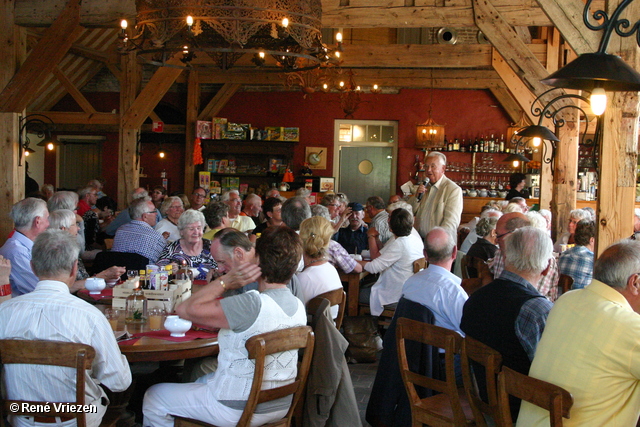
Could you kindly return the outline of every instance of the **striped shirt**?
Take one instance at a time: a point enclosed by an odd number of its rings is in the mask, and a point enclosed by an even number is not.
[[[126,358],[121,354],[113,333],[107,320],[97,308],[70,294],[68,286],[62,282],[46,280],[38,282],[33,292],[7,301],[0,305],[0,339],[53,340],[86,344],[95,348],[96,354],[91,371],[87,373],[85,392],[85,404],[99,403],[105,394],[98,384],[103,384],[113,391],[125,391],[131,382],[131,373]],[[24,400],[58,402],[75,400],[75,371],[69,368],[39,365],[14,364],[5,366],[5,379],[7,386],[7,398]],[[21,417],[11,425],[25,425],[29,422]],[[63,425],[74,425],[75,421],[66,421]]]

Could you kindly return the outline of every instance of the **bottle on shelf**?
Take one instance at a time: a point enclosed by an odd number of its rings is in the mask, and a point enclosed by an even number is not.
[[[460,144],[457,138],[455,138],[453,145],[453,151],[460,151]]]
[[[147,320],[147,300],[139,284],[127,298],[125,302],[125,323],[130,324],[144,324]]]
[[[502,134],[500,139],[499,146],[499,152],[504,153],[505,151],[505,147],[504,134]]]
[[[491,134],[491,137],[489,141],[489,151],[490,153],[494,153],[496,152],[495,145],[495,141],[494,136],[495,135]]]
[[[473,145],[473,152],[479,152],[479,143],[477,138],[476,136],[475,141]]]

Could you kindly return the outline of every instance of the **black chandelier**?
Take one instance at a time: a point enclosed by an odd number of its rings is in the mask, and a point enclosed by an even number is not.
[[[148,62],[158,65],[167,65],[166,60],[178,52],[182,53],[181,61],[188,65],[195,59],[197,52],[204,52],[221,69],[230,69],[239,58],[248,53],[253,55],[253,63],[258,66],[264,66],[267,56],[272,56],[282,70],[297,70],[302,62],[305,68],[314,68],[331,61],[335,50],[341,50],[341,40],[338,40],[338,48],[332,50],[322,42],[321,29],[322,4],[319,0],[136,0],[136,21],[135,28],[130,29],[126,20],[121,21],[121,39],[119,48],[121,52],[135,51]]]
[[[49,117],[41,114],[31,114],[19,118],[19,129],[18,140],[20,153],[18,166],[22,166],[22,156],[29,156],[30,153],[34,153],[35,151],[29,147],[30,143],[29,137],[26,135],[26,131],[36,134],[39,138],[44,138],[36,145],[48,147],[47,149],[52,150],[61,144],[52,135],[52,131],[55,130],[55,124]]]

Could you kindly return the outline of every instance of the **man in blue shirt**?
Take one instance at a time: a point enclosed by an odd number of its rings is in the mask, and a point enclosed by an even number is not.
[[[12,267],[10,277],[12,296],[17,296],[34,291],[38,279],[33,272],[30,265],[33,242],[37,236],[47,229],[49,225],[49,214],[46,202],[36,198],[27,198],[13,205],[10,215],[14,223],[15,230],[13,234],[0,249],[0,255],[11,261]]]
[[[150,197],[148,196],[134,200],[129,207],[129,213],[132,221],[120,227],[116,233],[113,244],[112,251],[117,252],[137,253],[147,258],[151,264],[156,263],[166,244],[164,237],[157,231],[152,228],[156,223],[157,210]]]

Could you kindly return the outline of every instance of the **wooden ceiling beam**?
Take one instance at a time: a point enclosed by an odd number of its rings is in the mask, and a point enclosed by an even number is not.
[[[94,113],[78,112],[39,111],[33,111],[29,114],[40,114],[45,115],[50,118],[57,126],[58,124],[63,125],[67,124],[72,125],[110,125],[117,126],[119,123],[119,114],[98,112]]]
[[[77,37],[81,34],[83,30],[79,23],[80,0],[69,0],[69,2],[49,28],[44,32],[43,36],[11,80],[0,94],[0,112],[20,112],[24,110],[40,88],[38,82],[43,82],[45,78],[61,60]]]
[[[508,89],[505,84],[490,89],[491,92],[508,115],[513,123],[518,122],[520,118],[523,113],[523,109]]]
[[[181,63],[176,55],[166,62],[168,66],[159,67],[149,81],[136,98],[133,104],[126,112],[122,118],[123,129],[135,129],[139,128],[169,89],[176,79],[182,73],[182,68],[173,67],[170,65],[180,65]]]
[[[86,98],[65,75],[60,68],[56,66],[52,71],[54,75],[58,80],[65,88],[82,109],[85,113],[92,114],[97,112],[91,104]]]
[[[226,83],[216,94],[202,111],[197,117],[197,120],[208,120],[217,115],[220,110],[224,107],[229,100],[238,90],[243,85],[235,83]]]
[[[405,1],[373,0],[359,1],[351,0],[348,6],[341,6],[341,0],[322,0],[322,19],[323,26],[333,28],[374,28],[378,27],[409,28],[439,27],[444,26],[465,27],[474,26],[473,10],[470,0],[447,1],[443,7],[438,1],[436,6],[431,2],[415,1],[413,6],[405,6]],[[81,25],[89,27],[103,27],[110,26],[117,29],[119,20],[123,18],[135,19],[135,0],[84,0],[81,9]],[[510,25],[533,26],[550,26],[551,21],[538,4],[529,0],[494,0],[495,6]],[[51,24],[65,4],[63,0],[16,0],[15,12],[17,25],[26,26],[46,26]],[[605,0],[596,0],[597,7],[601,8]],[[580,0],[570,0],[577,3]]]
[[[601,37],[601,33],[592,31],[586,28],[583,22],[582,16],[584,8],[584,2],[581,0],[536,0],[551,22],[559,31],[575,52],[579,54],[585,53],[596,52],[598,48]],[[594,5],[592,10],[603,9],[603,4],[596,6]]]

